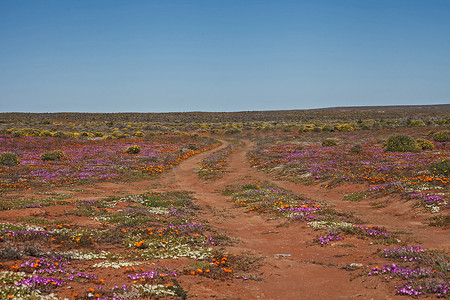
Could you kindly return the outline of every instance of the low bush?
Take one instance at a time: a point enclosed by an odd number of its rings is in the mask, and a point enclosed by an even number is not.
[[[41,156],[41,160],[44,161],[53,161],[59,159],[60,159],[65,156],[64,152],[60,150],[54,150],[56,151],[51,151],[43,153]]]
[[[346,124],[341,124],[337,126],[337,130],[341,132],[349,132],[354,131],[357,126],[356,124],[352,123],[351,124],[345,123]]]
[[[386,144],[386,146],[385,151],[396,152],[416,152],[420,151],[420,149],[416,142],[411,136],[405,135],[394,135],[389,138]]]
[[[225,134],[229,135],[232,134],[236,134],[241,132],[239,129],[235,128],[231,129],[229,129],[225,131]]]
[[[421,120],[414,120],[410,122],[409,125],[411,127],[422,127],[426,126],[425,122],[424,122]]]
[[[434,150],[434,146],[432,142],[428,140],[424,139],[416,139],[417,146],[421,149],[424,150]]]
[[[430,167],[431,171],[434,176],[443,176],[448,177],[450,174],[450,159],[446,159],[432,163]]]
[[[130,136],[127,134],[123,133],[119,131],[113,131],[112,136],[112,137],[118,139],[128,138]]]
[[[19,164],[19,160],[16,154],[11,152],[4,152],[0,154],[0,165],[12,166],[15,165]]]
[[[54,133],[53,136],[53,137],[58,138],[67,138],[68,136],[67,134],[61,131],[58,131]]]
[[[450,140],[450,130],[443,130],[445,131],[440,131],[433,134],[433,139],[437,142],[449,142]]]
[[[337,142],[335,140],[331,139],[327,139],[322,142],[322,146],[327,147],[336,146],[337,144]]]
[[[131,154],[137,154],[141,152],[141,150],[140,146],[136,145],[132,145],[132,146],[127,147],[125,151],[126,153]]]
[[[133,136],[138,137],[143,137],[146,135],[141,131],[137,131],[133,133]]]
[[[50,131],[46,130],[45,130],[41,131],[41,132],[39,136],[42,137],[52,137],[53,135]]]

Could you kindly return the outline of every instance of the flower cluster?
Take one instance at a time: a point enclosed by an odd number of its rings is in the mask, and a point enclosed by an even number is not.
[[[380,254],[385,258],[399,261],[406,266],[401,267],[394,263],[389,265],[384,265],[381,269],[377,266],[372,269],[368,274],[369,276],[382,275],[388,280],[396,277],[405,280],[406,282],[397,286],[397,294],[413,296],[414,297],[433,294],[439,297],[448,297],[449,284],[448,282],[449,262],[445,255],[437,251],[429,251],[418,246],[406,246],[390,249],[386,249]]]
[[[424,252],[423,248],[419,246],[402,246],[404,247],[399,247],[392,249],[384,249],[384,257],[387,258],[391,258],[407,262],[413,262],[411,261],[421,260]]]
[[[390,278],[395,277],[399,277],[403,279],[410,279],[414,278],[416,279],[428,276],[428,275],[433,273],[433,270],[427,269],[417,268],[419,269],[403,268],[400,267],[395,264],[390,264],[392,265],[385,265],[381,268],[377,267],[374,267],[371,272],[368,273],[369,276],[382,274],[386,275]]]
[[[41,257],[43,258],[30,259],[19,265],[22,270],[26,272],[36,273],[40,274],[45,273],[49,274],[60,273],[66,274],[68,271],[66,268],[70,262],[65,262],[62,258],[58,257],[53,257],[49,258]]]
[[[321,236],[317,238],[317,242],[321,244],[319,245],[329,245],[330,242],[334,240],[334,241],[338,241],[344,239],[338,235],[332,235],[328,234],[330,235]]]

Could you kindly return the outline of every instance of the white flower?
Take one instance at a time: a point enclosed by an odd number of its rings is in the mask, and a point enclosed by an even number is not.
[[[352,223],[336,221],[313,221],[308,223],[308,226],[313,228],[316,229],[325,229],[332,228],[349,229],[353,227],[353,225]]]
[[[95,264],[91,267],[100,268],[111,268],[118,269],[124,267],[128,267],[142,264],[142,262],[132,262],[120,261],[116,262],[108,261],[104,261]]]

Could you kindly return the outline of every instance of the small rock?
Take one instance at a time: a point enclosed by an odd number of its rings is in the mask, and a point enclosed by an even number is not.
[[[361,268],[363,267],[363,264],[359,263],[352,263],[351,262],[350,267],[354,267]]]
[[[290,257],[293,255],[291,254],[275,254],[274,256],[277,258],[286,257]]]

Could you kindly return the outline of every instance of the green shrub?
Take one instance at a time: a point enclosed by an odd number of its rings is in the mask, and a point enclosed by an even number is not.
[[[143,137],[146,135],[141,131],[137,131],[132,134],[136,137]]]
[[[59,132],[55,132],[53,135],[53,137],[58,138],[66,138],[68,137],[67,134],[61,131],[57,131]]]
[[[347,123],[343,124],[341,124],[336,127],[338,131],[345,132],[349,132],[354,131],[357,126],[356,124],[352,123],[349,124]]]
[[[422,127],[426,126],[425,122],[424,122],[421,120],[414,120],[410,122],[409,125],[409,126],[414,127]]]
[[[24,136],[24,133],[20,130],[16,130],[12,131],[11,135],[14,137],[19,137]]]
[[[445,125],[446,124],[450,124],[450,117],[447,118],[439,121],[439,124]]]
[[[125,153],[132,154],[137,154],[141,152],[141,150],[140,146],[136,145],[132,145],[132,146],[127,147],[125,151],[127,152]]]
[[[73,138],[71,139],[75,138],[75,133],[71,132],[64,132],[64,134],[65,134],[67,138]]]
[[[356,154],[358,154],[362,152],[363,151],[363,147],[361,145],[357,144],[358,145],[355,145],[350,148],[350,152]]]
[[[44,161],[53,161],[59,159],[60,159],[65,156],[64,152],[60,150],[54,150],[56,151],[51,151],[43,153],[41,156],[41,160]]]
[[[19,160],[16,154],[11,152],[4,152],[0,154],[0,164],[2,165],[11,166],[19,164]]]
[[[50,131],[46,130],[44,130],[40,132],[39,136],[42,137],[52,137],[53,135]]]
[[[387,140],[385,151],[396,152],[416,152],[420,151],[420,149],[416,142],[411,136],[405,135],[396,135],[389,137],[388,142]]]
[[[329,125],[325,125],[324,127],[323,125],[322,131],[325,132],[333,132],[335,131],[333,126]]]
[[[322,142],[322,146],[327,147],[336,146],[337,144],[337,142],[335,140],[331,139],[327,139]]]
[[[424,139],[416,139],[416,142],[419,148],[423,150],[434,150],[434,146],[432,142],[428,140]]]
[[[229,129],[225,131],[225,134],[229,135],[230,134],[236,134],[241,132],[239,129],[235,128],[231,129]]]
[[[450,140],[450,131],[448,130],[443,130],[445,131],[440,131],[433,134],[433,139],[437,142],[449,142]]]
[[[123,133],[119,131],[113,131],[112,136],[112,137],[118,139],[127,138],[130,136],[127,134]]]
[[[450,174],[450,159],[443,159],[445,160],[438,161],[431,164],[430,167],[431,171],[434,176],[443,176],[448,177]]]
[[[39,137],[41,133],[42,132],[38,129],[28,128],[24,128],[26,129],[14,130],[12,133],[13,136],[15,137],[26,136],[30,136]]]
[[[103,137],[103,133],[98,131],[97,130],[94,134],[95,137]]]

